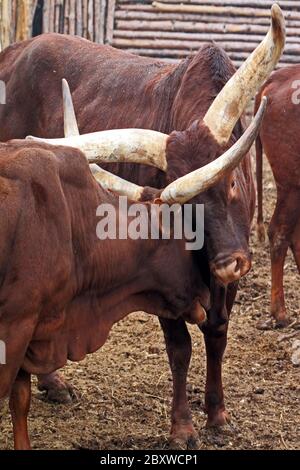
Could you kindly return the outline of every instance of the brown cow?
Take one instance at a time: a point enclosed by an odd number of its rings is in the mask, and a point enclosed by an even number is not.
[[[209,292],[202,280],[197,251],[187,250],[184,238],[178,239],[173,235],[168,239],[97,239],[97,209],[104,203],[116,209],[116,225],[123,223],[127,213],[118,207],[118,197],[97,185],[90,171],[85,156],[74,148],[16,140],[0,146],[0,237],[1,243],[0,268],[0,339],[6,346],[6,362],[0,366],[0,400],[8,395],[13,424],[15,449],[30,449],[27,425],[27,418],[30,402],[30,374],[48,374],[63,366],[67,360],[79,361],[103,345],[113,324],[131,312],[141,309],[164,319],[183,320],[199,324],[205,319],[204,308],[208,310]],[[206,175],[201,170],[186,176],[186,194],[197,179],[198,193],[205,188],[210,188],[243,158],[257,135],[265,107],[265,102],[251,125],[238,142],[215,162],[207,166]],[[141,192],[140,199],[150,199],[144,205],[148,220],[152,212],[150,201],[162,203],[164,191],[173,189],[176,193],[176,183],[182,184],[176,181],[163,191],[149,188]],[[184,422],[173,422],[173,433],[195,437],[189,414]],[[127,182],[107,173],[112,184],[122,186],[122,194],[126,193]],[[133,185],[128,184],[128,192],[132,194]],[[142,131],[146,138],[150,131]],[[129,145],[125,139],[123,146]]]
[[[258,94],[255,105],[257,110],[263,96],[268,96],[268,106],[259,137],[256,142],[257,175],[258,209],[257,221],[259,238],[264,241],[263,205],[262,196],[262,156],[264,151],[270,164],[275,180],[277,192],[276,207],[269,226],[268,233],[270,244],[272,279],[271,304],[271,313],[275,320],[276,327],[285,327],[289,322],[286,312],[283,287],[283,279],[284,263],[288,248],[290,247],[294,256],[299,271],[300,269],[300,227],[299,223],[300,215],[299,209],[300,191],[300,172],[299,165],[300,141],[297,123],[300,127],[299,110],[299,95],[300,65],[294,65],[274,72]]]
[[[59,103],[61,99],[61,79],[65,77],[71,85],[80,131],[85,132],[115,128],[136,127],[155,130],[170,135],[166,151],[166,164],[161,171],[134,165],[112,165],[112,171],[137,184],[162,188],[176,179],[213,161],[242,134],[242,127],[238,119],[247,102],[270,72],[279,58],[284,44],[284,24],[279,7],[272,8],[272,27],[266,38],[240,70],[229,80],[234,73],[234,67],[225,53],[214,44],[204,45],[195,56],[190,57],[176,65],[137,56],[105,46],[97,45],[83,39],[53,34],[45,35],[8,48],[0,55],[0,78],[7,84],[7,104],[0,109],[0,135],[3,140],[15,137],[22,138],[29,134],[45,137],[61,136],[63,132],[63,121]],[[194,201],[205,203],[205,247],[198,254],[203,276],[211,291],[212,304],[208,314],[210,328],[204,329],[207,357],[207,381],[205,399],[209,425],[225,424],[228,418],[224,404],[221,374],[221,362],[226,343],[228,317],[235,297],[238,279],[248,271],[251,261],[248,246],[249,231],[255,204],[254,190],[250,160],[248,155],[243,163],[212,188],[198,196]],[[191,352],[191,339],[183,320],[174,321],[162,320],[174,385],[173,422],[184,422],[189,414],[186,392],[186,378]],[[40,385],[51,391],[55,390],[58,374],[43,379]]]

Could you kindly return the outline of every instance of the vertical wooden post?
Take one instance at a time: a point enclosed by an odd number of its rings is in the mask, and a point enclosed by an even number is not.
[[[75,0],[70,0],[69,7],[69,34],[71,35],[75,35]]]
[[[105,32],[106,4],[106,0],[100,0],[99,3],[100,4],[99,6],[100,10],[99,21],[98,25],[96,27],[98,28],[99,32],[99,37],[97,42],[103,44],[105,40]]]
[[[110,44],[111,42],[112,44],[113,36],[114,24],[114,20],[115,8],[116,0],[108,0],[107,18],[106,29],[106,42]]]
[[[94,41],[98,43],[100,42],[100,0],[94,0]]]
[[[18,0],[17,5],[17,16],[16,33],[15,37],[16,41],[20,41],[24,40],[28,38],[28,29],[30,21],[31,6],[31,2],[28,0]]]
[[[93,0],[88,0],[88,39],[92,41],[94,40],[94,15],[93,4]]]
[[[50,32],[54,32],[55,12],[55,5],[54,0],[47,0],[47,7],[49,11],[48,13],[49,23],[48,22],[49,26],[48,31]]]
[[[50,32],[49,18],[50,16],[50,4],[49,0],[44,2],[43,13],[43,33],[46,33]]]
[[[83,35],[82,18],[82,1],[77,0],[76,3],[76,35],[82,36]]]
[[[10,3],[12,3],[8,0],[1,0],[0,4],[1,8],[0,15],[1,13],[0,28],[0,43],[1,49],[3,49],[9,45],[11,41],[11,7]]]
[[[70,1],[68,0],[64,0],[64,3],[62,7],[62,10],[64,18],[64,28],[63,33],[65,34],[69,34],[70,22],[69,14],[70,12]]]
[[[88,22],[87,24],[88,18],[88,0],[82,0],[82,21],[83,27],[82,36],[85,38],[89,37],[88,36]]]

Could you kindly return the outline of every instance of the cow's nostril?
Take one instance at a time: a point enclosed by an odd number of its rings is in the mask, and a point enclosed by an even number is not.
[[[241,270],[241,269],[243,265],[243,261],[241,257],[242,256],[238,256],[236,259],[236,269],[235,269],[236,271]]]
[[[211,269],[214,274],[223,284],[227,284],[238,280],[247,273],[250,268],[251,264],[249,258],[245,255],[238,253],[228,256],[218,257],[211,265]]]

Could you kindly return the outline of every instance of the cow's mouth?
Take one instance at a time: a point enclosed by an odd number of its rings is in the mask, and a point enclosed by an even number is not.
[[[211,271],[216,278],[224,285],[237,281],[246,274],[250,270],[251,266],[251,261],[248,255],[242,252],[236,252],[228,256],[229,255],[220,255],[210,264]]]

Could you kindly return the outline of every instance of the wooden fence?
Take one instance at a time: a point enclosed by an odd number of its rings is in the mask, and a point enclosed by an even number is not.
[[[211,1],[201,0],[162,0],[158,1],[146,0],[141,1],[117,0],[114,12],[113,34],[110,42],[116,47],[129,50],[134,53],[161,58],[178,59],[196,51],[203,42],[214,41],[223,47],[238,67],[266,34],[270,21],[270,8],[274,2],[273,0],[215,0]],[[285,15],[287,28],[287,43],[281,65],[299,62],[300,50],[300,0],[283,0],[278,1]]]
[[[1,47],[3,48],[16,41],[20,41],[26,39],[31,35],[32,25],[32,21],[37,2],[33,0],[0,0],[0,39]]]
[[[15,40],[20,40],[29,35],[31,30],[32,16],[34,8],[40,8],[41,26],[35,31],[42,32],[56,32],[68,34],[76,34],[100,43],[109,43],[116,47],[147,56],[162,58],[174,61],[195,52],[203,42],[214,41],[224,48],[237,66],[246,58],[264,36],[270,24],[270,10],[273,0],[163,0],[157,1],[143,0],[39,0],[35,2],[28,0],[0,0],[1,13],[0,36],[3,46]],[[285,16],[287,27],[287,43],[281,65],[299,62],[300,48],[300,0],[279,0]]]

